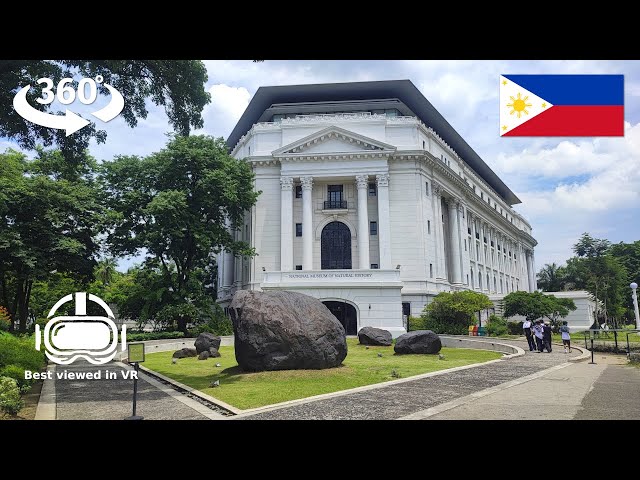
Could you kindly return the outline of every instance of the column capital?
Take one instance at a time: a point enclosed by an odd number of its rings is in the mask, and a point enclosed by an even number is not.
[[[280,179],[281,190],[292,190],[293,184],[293,178],[291,177],[285,176],[281,176]]]
[[[369,184],[368,175],[358,175],[354,178],[356,179],[356,184],[358,189],[363,188],[368,188],[368,182]]]
[[[384,173],[386,174],[380,174],[376,175],[376,182],[378,187],[388,187],[389,183],[389,174]]]
[[[304,177],[300,177],[302,188],[302,190],[310,190],[312,189],[313,181],[313,177],[311,176],[306,176]]]

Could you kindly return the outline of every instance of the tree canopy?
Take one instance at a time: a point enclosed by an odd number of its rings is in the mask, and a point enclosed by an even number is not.
[[[503,301],[505,318],[511,317],[517,315],[523,316],[530,321],[534,321],[543,317],[548,318],[555,326],[558,320],[567,316],[570,311],[576,310],[576,306],[573,300],[565,298],[558,298],[552,295],[546,295],[538,291],[531,293],[523,291],[514,291],[505,296]]]
[[[432,301],[425,308],[422,315],[425,327],[439,333],[462,334],[467,334],[469,326],[474,324],[475,320],[475,315],[482,310],[493,308],[493,304],[486,295],[477,292],[469,291],[457,291],[452,293],[446,292],[442,292],[435,296]]]
[[[201,113],[205,105],[210,102],[210,94],[203,88],[208,78],[204,64],[200,61],[188,60],[2,60],[0,64],[0,137],[6,137],[17,142],[21,148],[32,150],[39,144],[46,146],[58,145],[65,158],[82,153],[87,148],[90,137],[95,136],[98,142],[105,142],[106,136],[105,131],[97,131],[93,124],[66,138],[64,131],[42,127],[24,119],[16,113],[12,106],[13,98],[18,88],[31,85],[28,97],[31,106],[41,111],[49,111],[52,104],[43,105],[35,101],[41,94],[41,86],[36,83],[39,78],[48,77],[57,85],[61,78],[79,76],[94,78],[101,74],[106,82],[121,92],[126,101],[121,115],[129,126],[135,127],[139,118],[145,119],[148,113],[146,101],[151,100],[154,104],[164,106],[170,123],[175,131],[183,135],[189,134],[191,128],[200,128],[204,125]],[[99,85],[98,92],[103,95],[110,94],[104,85]]]

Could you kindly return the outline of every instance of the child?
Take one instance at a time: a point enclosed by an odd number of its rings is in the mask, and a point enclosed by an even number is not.
[[[567,353],[567,348],[569,349],[569,353],[571,353],[570,338],[570,334],[568,324],[568,322],[563,320],[561,328],[560,326],[561,337],[564,349],[564,353]]]

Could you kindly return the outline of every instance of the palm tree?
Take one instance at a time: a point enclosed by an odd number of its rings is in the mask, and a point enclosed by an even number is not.
[[[97,266],[95,272],[96,278],[102,282],[104,286],[109,285],[115,276],[117,263],[114,258],[107,258],[100,261]]]
[[[550,264],[545,264],[544,266],[537,275],[538,285],[544,291],[559,291],[563,289],[564,283],[564,267],[558,266],[555,262]]]

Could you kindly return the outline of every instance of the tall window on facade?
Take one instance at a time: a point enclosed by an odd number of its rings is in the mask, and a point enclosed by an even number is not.
[[[302,187],[303,186],[299,185],[295,187],[295,198],[302,198]]]
[[[379,265],[377,264],[371,264],[370,267],[372,269],[379,269]]]
[[[342,208],[346,208],[346,202],[343,201],[343,185],[328,185],[328,204],[325,208],[335,209]]]
[[[321,269],[351,269],[351,234],[347,225],[341,222],[335,221],[327,224],[322,231],[321,238]]]
[[[296,265],[295,268],[295,270],[302,270],[302,265]]]
[[[482,289],[482,277],[481,272],[478,272],[478,278],[479,288]]]
[[[469,274],[467,274],[466,277],[466,284],[469,285]]]
[[[487,287],[486,287],[488,291],[490,288],[490,277],[488,273],[486,276],[487,284],[486,282]]]
[[[368,196],[372,197],[377,195],[377,186],[375,182],[370,182],[368,185]]]
[[[433,264],[429,264],[430,279],[431,278],[433,278]]]
[[[425,183],[426,187],[426,195],[429,196],[430,192],[430,190],[429,183],[427,182]]]
[[[464,239],[464,250],[467,251],[467,241],[468,240]]]
[[[302,223],[296,223],[296,237],[302,237]]]
[[[497,282],[495,276],[494,279],[494,291],[497,291]]]
[[[474,272],[472,267],[470,270],[471,283],[471,287],[474,288]]]
[[[376,221],[372,221],[371,223],[370,221],[370,235],[377,235],[378,230],[377,227],[377,223]]]
[[[428,234],[432,233],[431,232],[431,227],[430,220],[428,220],[427,223]]]

